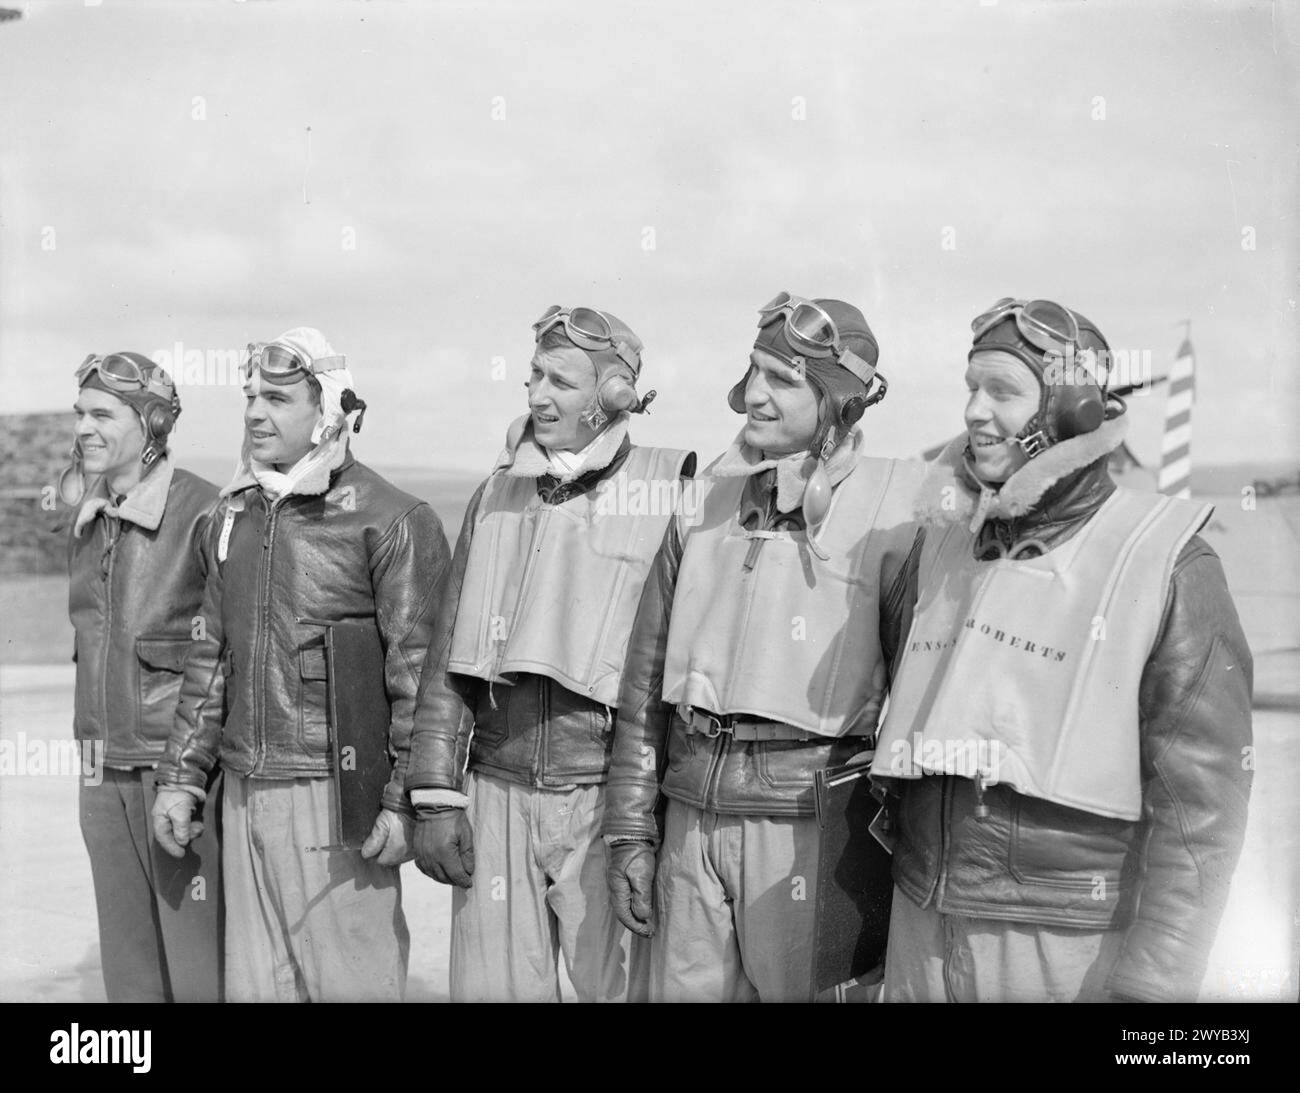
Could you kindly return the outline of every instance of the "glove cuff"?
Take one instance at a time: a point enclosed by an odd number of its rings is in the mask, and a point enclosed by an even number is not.
[[[205,790],[199,787],[187,784],[155,784],[155,797],[159,794],[165,792],[184,792],[192,796],[200,803],[205,803],[207,799],[207,794]]]

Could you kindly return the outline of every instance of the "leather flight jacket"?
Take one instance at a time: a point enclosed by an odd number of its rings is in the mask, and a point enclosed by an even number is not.
[[[790,733],[786,739],[741,739],[775,734],[735,732],[737,718],[717,717],[709,711],[691,710],[693,724],[688,724],[685,711],[662,701],[664,668],[673,601],[684,546],[676,521],[670,524],[643,593],[627,657],[602,830],[604,836],[658,842],[661,836],[660,812],[666,797],[706,810],[732,814],[805,817],[814,815],[815,771],[841,764],[869,747],[868,737],[850,735],[838,738],[817,737],[809,733]],[[741,523],[748,529],[799,530],[804,524],[801,510],[782,514],[776,507],[776,474],[769,470],[750,477],[741,498]],[[881,576],[886,587],[893,583],[896,573]],[[712,736],[704,724],[710,721],[719,727]]]
[[[1216,553],[1197,535],[1178,553],[1156,642],[1143,670],[1139,697],[1142,818],[1135,821],[1106,817],[1021,794],[1004,785],[983,786],[972,779],[949,774],[889,780],[889,807],[897,837],[892,866],[897,887],[919,905],[954,914],[1078,929],[1126,931],[1121,952],[1105,986],[1117,996],[1154,1001],[1193,1001],[1198,991],[1244,837],[1251,775],[1243,758],[1251,742],[1252,659]],[[1035,541],[1050,550],[1068,539],[1110,497],[1113,487],[1103,459],[1061,480],[1046,496],[1042,508],[1016,520],[988,524],[974,547],[980,557],[987,542]],[[886,651],[893,656],[909,628],[916,599],[922,532],[888,597]]]
[[[664,796],[704,810],[733,814],[805,817],[815,815],[814,788],[816,770],[840,765],[869,746],[862,736],[822,737],[775,722],[750,721],[679,709],[674,712],[667,742],[667,761],[661,788]]]
[[[462,791],[466,767],[518,784],[548,788],[604,783],[608,772],[616,711],[539,674],[519,672],[510,686],[448,671],[452,634],[485,481],[469,503],[454,554],[446,597],[439,615],[417,702],[407,790],[432,789]],[[625,438],[610,463],[563,483],[548,473],[536,478],[538,495],[553,507],[596,488],[623,466],[632,443]],[[683,465],[682,477],[689,477],[695,468],[693,455]]]
[[[201,604],[207,564],[200,545],[210,526],[210,513],[219,493],[216,486],[184,470],[173,469],[165,456],[126,497],[132,501],[142,493],[158,495],[152,499],[153,518],[137,517],[158,525],[152,529],[132,519],[130,501],[119,506],[122,516],[110,516],[101,509],[77,534],[75,525],[68,544],[69,612],[75,633],[74,658],[76,665],[74,735],[80,741],[103,741],[103,762],[117,768],[149,767],[157,763],[172,728],[184,662]]]
[[[323,621],[374,619],[385,651],[384,682],[391,708],[387,747],[393,770],[382,800],[383,808],[413,814],[403,789],[416,690],[449,566],[449,548],[440,522],[431,507],[398,489],[348,454],[321,494],[292,493],[271,504],[255,484],[238,488],[218,506],[205,547],[211,558],[203,606],[207,634],[190,648],[173,732],[158,772],[161,782],[202,786],[215,762],[241,775],[267,779],[320,778],[332,773]]]

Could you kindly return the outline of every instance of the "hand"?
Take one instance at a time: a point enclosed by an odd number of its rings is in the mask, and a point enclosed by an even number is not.
[[[151,816],[155,838],[167,853],[176,858],[184,858],[188,845],[202,834],[204,826],[201,820],[191,820],[192,814],[198,803],[196,796],[186,790],[172,787],[158,786],[151,812]]]
[[[414,821],[409,817],[386,808],[378,815],[371,832],[361,846],[361,855],[365,860],[377,856],[377,864],[388,867],[397,867],[414,856],[411,847]]]
[[[607,881],[612,906],[618,919],[630,931],[644,938],[652,937],[655,931],[653,908],[653,886],[656,869],[656,854],[654,846],[647,842],[622,842],[608,847]]]
[[[472,827],[464,809],[457,807],[445,807],[437,810],[418,810],[415,839],[415,858],[418,868],[429,877],[441,883],[471,888],[475,862]]]

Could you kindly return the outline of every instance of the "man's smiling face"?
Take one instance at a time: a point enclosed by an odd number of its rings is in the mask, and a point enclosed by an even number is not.
[[[319,394],[313,391],[310,383],[305,378],[298,382],[280,385],[262,381],[257,394],[247,396],[245,415],[246,432],[252,458],[285,472],[312,449],[311,435],[320,417]]]
[[[745,388],[746,423],[743,433],[744,443],[771,456],[785,455],[805,450],[810,446],[818,428],[818,399],[804,373],[767,351],[755,348],[750,355],[750,369]]]
[[[970,358],[965,377],[969,396],[965,411],[965,423],[976,472],[984,481],[994,484],[1004,483],[1027,460],[1025,454],[1014,438],[1039,409],[1041,391],[1038,381],[1026,364],[1013,355],[1000,351],[981,351]]]
[[[76,415],[75,433],[81,452],[84,471],[87,475],[105,474],[112,477],[131,469],[140,459],[145,445],[144,429],[140,417],[133,408],[113,394],[93,387],[81,389],[74,407]]]

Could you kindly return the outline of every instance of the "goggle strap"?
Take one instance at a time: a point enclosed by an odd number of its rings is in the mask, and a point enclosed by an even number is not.
[[[855,376],[865,385],[869,388],[877,369],[858,356],[850,350],[845,349],[838,355],[838,362]]]

